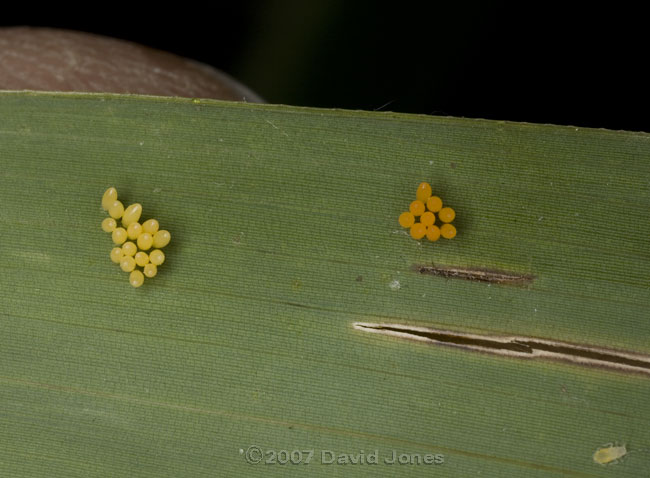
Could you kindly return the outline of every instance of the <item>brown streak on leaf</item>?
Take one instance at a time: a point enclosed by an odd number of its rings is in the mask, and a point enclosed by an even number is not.
[[[421,265],[417,264],[412,267],[421,274],[432,275],[441,277],[462,279],[472,281],[492,283],[508,285],[521,286],[530,285],[536,277],[531,274],[526,274],[482,268],[474,268],[454,266],[436,265]]]
[[[370,323],[356,322],[352,326],[358,330],[401,338],[426,342],[431,344],[457,347],[467,350],[493,354],[509,357],[532,359],[538,358],[554,360],[599,368],[607,368],[619,371],[650,374],[650,356],[632,352],[610,349],[594,346],[531,337],[517,336],[504,336],[482,335],[424,327],[385,323]]]

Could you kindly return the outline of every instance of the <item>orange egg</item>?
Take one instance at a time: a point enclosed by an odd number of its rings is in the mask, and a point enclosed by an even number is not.
[[[435,213],[436,212],[440,211],[442,207],[442,199],[437,196],[431,196],[431,197],[427,199],[426,205],[428,210]]]
[[[446,239],[451,239],[455,237],[457,232],[455,227],[453,225],[449,224],[445,224],[441,226],[440,230],[440,234]]]
[[[401,227],[405,228],[409,228],[414,224],[415,220],[414,215],[410,212],[404,212],[399,216],[398,220]]]
[[[423,238],[425,236],[426,232],[426,227],[424,224],[420,223],[416,223],[411,227],[410,232],[410,234],[413,239],[419,240]]]
[[[409,207],[409,211],[415,216],[421,216],[425,211],[425,206],[423,202],[419,200],[416,200],[411,203]]]
[[[430,225],[432,226],[427,227],[426,234],[426,236],[428,240],[433,242],[437,241],[440,237],[441,233],[440,229],[436,226],[434,225]]]
[[[432,212],[428,211],[423,213],[420,219],[420,222],[426,226],[430,226],[434,224],[435,222],[435,216]]]
[[[416,199],[421,201],[426,204],[427,199],[431,196],[432,192],[432,189],[430,184],[425,182],[422,182],[418,187],[416,193]]]
[[[438,218],[443,222],[448,223],[453,221],[455,217],[455,212],[452,208],[448,207],[445,207],[440,210],[438,214]]]

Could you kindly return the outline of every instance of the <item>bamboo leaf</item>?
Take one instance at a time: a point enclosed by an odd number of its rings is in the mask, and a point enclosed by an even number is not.
[[[649,375],[542,359],[530,360],[414,341],[354,329],[353,323],[386,323],[484,336],[516,336],[650,355],[649,282],[650,138],[648,134],[476,120],[133,96],[7,92],[0,94],[0,298],[0,476],[289,476],[293,475],[402,476],[437,474],[448,477],[485,476],[646,476],[650,470]],[[156,217],[173,235],[158,276],[133,290],[125,273],[109,261],[110,239],[101,229],[101,194],[112,185],[126,202],[141,202],[145,218]],[[456,210],[457,238],[433,243],[412,240],[397,222],[423,180]],[[419,273],[418,266],[497,271],[531,277],[525,285]],[[595,450],[612,441],[629,451],[618,464],[600,465],[592,460]],[[438,454],[440,464],[386,464],[394,451],[406,461]],[[329,459],[362,459],[366,464],[322,464]],[[246,463],[246,451],[256,454],[260,446],[263,464]],[[284,449],[275,460],[303,461],[300,465],[263,463]]]

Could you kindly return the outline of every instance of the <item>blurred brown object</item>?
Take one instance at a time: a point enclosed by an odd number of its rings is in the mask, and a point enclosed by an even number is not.
[[[0,29],[0,90],[31,90],[121,93],[204,98],[251,102],[264,102],[257,94],[226,74],[210,66],[185,58],[130,42],[86,33],[48,28],[10,27]]]

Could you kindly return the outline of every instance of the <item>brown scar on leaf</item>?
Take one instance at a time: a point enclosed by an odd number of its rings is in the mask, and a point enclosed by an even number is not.
[[[412,269],[421,274],[474,281],[507,285],[524,286],[530,285],[536,277],[534,275],[482,268],[474,268],[453,266],[437,265],[425,265],[415,264]]]
[[[519,358],[534,359],[547,359],[587,366],[612,369],[621,372],[634,372],[650,375],[650,355],[636,353],[593,346],[522,336],[502,336],[473,334],[425,327],[386,323],[377,323],[355,322],[352,326],[357,330],[424,342],[430,344],[457,347],[466,350]]]

